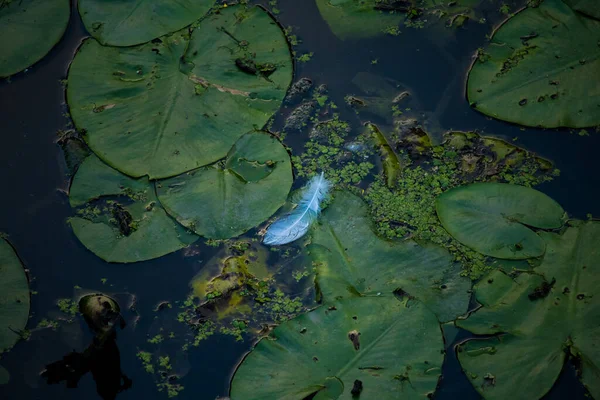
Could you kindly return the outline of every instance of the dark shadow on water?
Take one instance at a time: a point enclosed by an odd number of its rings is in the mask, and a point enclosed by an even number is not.
[[[116,334],[113,330],[104,340],[96,339],[81,353],[75,351],[66,355],[60,360],[46,366],[46,370],[42,374],[48,384],[56,384],[64,382],[68,388],[77,388],[80,379],[87,373],[91,373],[96,384],[97,391],[101,398],[105,400],[115,399],[119,393],[130,388],[134,382],[121,371],[119,349],[116,342]]]
[[[96,384],[96,391],[103,400],[114,400],[120,392],[131,388],[133,381],[122,372],[120,353],[116,340],[117,336],[116,331],[117,327],[124,328],[126,324],[120,313],[113,310],[108,301],[101,302],[101,297],[92,296],[99,300],[100,311],[92,317],[85,315],[88,326],[95,334],[91,344],[82,352],[73,351],[65,355],[62,359],[47,365],[41,376],[50,384],[66,383],[67,388],[77,388],[82,377],[90,372]]]

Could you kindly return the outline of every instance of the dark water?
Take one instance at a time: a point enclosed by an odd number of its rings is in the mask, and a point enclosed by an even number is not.
[[[72,298],[75,285],[94,291],[135,294],[140,321],[118,333],[122,369],[133,381],[133,388],[118,395],[119,399],[166,398],[165,393],[158,393],[152,376],[144,371],[136,355],[138,346],[142,346],[153,323],[153,308],[163,300],[183,300],[188,290],[188,281],[201,267],[201,262],[211,258],[215,250],[200,244],[200,256],[189,258],[179,252],[151,261],[130,265],[108,264],[93,255],[77,241],[65,221],[72,213],[65,194],[68,184],[62,152],[55,142],[57,130],[65,128],[69,123],[61,79],[65,79],[68,66],[85,32],[75,9],[66,35],[51,53],[28,71],[0,84],[0,115],[2,138],[0,149],[0,174],[3,190],[0,199],[0,231],[6,232],[32,276],[31,290],[38,292],[32,297],[30,329],[41,320],[56,315],[56,298]],[[600,215],[598,160],[596,153],[600,146],[600,134],[593,131],[586,137],[559,130],[525,129],[488,118],[472,110],[464,98],[465,75],[476,49],[485,45],[485,37],[500,18],[491,12],[487,24],[471,23],[448,41],[425,30],[403,29],[401,36],[342,42],[330,32],[312,0],[280,0],[278,6],[283,12],[278,16],[283,26],[291,26],[302,42],[296,50],[300,53],[315,52],[312,61],[296,65],[296,79],[305,76],[328,86],[330,98],[340,106],[340,117],[354,123],[355,133],[359,132],[359,122],[353,111],[344,106],[343,96],[358,91],[350,82],[358,72],[367,72],[392,78],[411,90],[428,116],[431,125],[441,129],[476,130],[510,139],[518,137],[516,143],[553,161],[562,172],[559,178],[539,188],[557,201],[575,218],[585,218],[586,214]],[[80,381],[78,389],[68,389],[63,385],[48,386],[38,376],[44,365],[60,358],[75,347],[81,351],[93,338],[82,323],[67,331],[34,333],[30,341],[18,344],[1,362],[11,373],[11,383],[0,388],[1,399],[98,399],[94,382],[89,374]],[[248,342],[240,343],[230,337],[214,336],[189,352],[189,373],[180,380],[185,389],[178,399],[213,399],[227,394],[230,377],[236,365],[252,345]],[[454,355],[449,353],[444,369],[444,378],[436,395],[438,399],[477,399],[477,395],[461,372]],[[549,399],[584,398],[584,390],[577,380],[573,367],[567,367],[549,395]],[[288,137],[290,143],[296,150],[304,137]],[[498,9],[492,1],[490,9]]]

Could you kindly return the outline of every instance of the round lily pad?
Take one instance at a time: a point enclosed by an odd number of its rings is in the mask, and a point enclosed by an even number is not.
[[[290,158],[287,152],[280,142],[269,134],[260,132],[250,132],[239,139],[232,148],[224,161],[186,173],[176,177],[160,181],[156,183],[158,197],[169,214],[173,216],[183,225],[202,236],[215,239],[227,239],[241,234],[263,222],[277,211],[285,202],[293,181]]]
[[[78,238],[89,250],[106,261],[125,263],[141,261],[156,258],[175,251],[194,242],[198,237],[190,233],[167,215],[156,198],[152,184],[145,178],[133,179],[122,174],[105,164],[94,155],[90,155],[80,166],[73,180],[70,190],[70,202],[72,207],[79,207],[77,216],[69,220],[75,234]]]
[[[545,242],[530,228],[551,229],[562,227],[564,211],[560,205],[546,195],[536,190],[522,186],[497,183],[476,183],[451,189],[438,197],[436,201],[437,214],[444,228],[456,239],[465,245],[483,254],[503,259],[523,259],[541,256],[545,250]]]
[[[325,301],[356,296],[392,296],[394,291],[400,290],[417,298],[433,311],[441,321],[453,320],[467,311],[470,295],[471,283],[469,279],[460,276],[461,265],[453,262],[453,258],[445,248],[431,244],[418,244],[412,241],[392,242],[381,239],[372,231],[366,205],[359,197],[346,192],[336,192],[334,201],[324,212],[313,234],[310,254],[317,269],[317,285]]]
[[[537,7],[525,9],[510,19],[495,32],[489,45],[479,54],[470,71],[467,86],[468,100],[476,110],[493,117],[522,125],[548,128],[561,127],[587,127],[600,124],[600,47],[597,42],[600,35],[600,21],[574,11],[560,0],[546,0]],[[600,9],[595,1],[595,10]]]
[[[91,149],[106,163],[129,176],[138,177],[147,175],[152,179],[174,176],[211,163],[223,158],[237,139],[250,130],[262,127],[280,106],[292,78],[292,59],[285,36],[277,23],[260,7],[233,6],[207,16],[190,35],[187,29],[143,45],[127,48],[105,47],[93,39],[86,40],[79,49],[69,71],[67,97],[72,117],[77,127],[85,133],[84,137]]]
[[[70,0],[1,0],[0,5],[0,77],[7,77],[23,70],[43,58],[61,39],[67,27],[70,15]]]
[[[267,337],[262,339],[240,365],[233,378],[230,393],[232,399],[263,400],[312,398],[317,399],[422,399],[434,392],[441,372],[444,345],[440,328],[435,316],[422,304],[412,301],[400,301],[392,297],[359,297],[340,301],[302,315],[280,325]]]
[[[475,287],[476,298],[483,306],[466,319],[455,322],[459,327],[486,337],[469,340],[458,348],[458,357],[462,367],[474,387],[484,398],[489,400],[514,398],[525,399],[540,399],[553,387],[564,366],[567,356],[572,359],[580,378],[593,398],[600,398],[600,353],[597,348],[600,338],[600,298],[596,292],[600,286],[600,252],[598,245],[600,238],[600,222],[576,222],[561,235],[545,232],[540,233],[548,246],[543,262],[530,273],[522,273],[515,278],[511,277],[500,271],[495,271],[479,282]]]
[[[116,46],[130,46],[147,42],[153,39],[178,30],[190,24],[205,15],[213,5],[216,0],[137,0],[115,1],[91,0],[79,0],[78,7],[86,29],[102,44]]]
[[[23,330],[27,324],[30,306],[30,297],[28,281],[25,271],[17,255],[11,245],[5,240],[0,237],[0,353],[7,351],[21,338],[19,332]]]

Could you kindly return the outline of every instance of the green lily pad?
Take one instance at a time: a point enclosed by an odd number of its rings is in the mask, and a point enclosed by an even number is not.
[[[17,255],[11,245],[5,240],[0,237],[0,354],[5,351],[8,351],[21,337],[20,333],[26,326],[28,319],[30,304],[30,297],[28,280],[24,269]]]
[[[70,0],[0,0],[0,55],[0,77],[7,77],[19,72],[32,65],[44,57],[61,39],[67,27],[70,15]]]
[[[434,312],[441,321],[449,321],[466,312],[470,296],[471,283],[469,279],[460,276],[461,267],[444,248],[431,244],[420,245],[412,241],[392,242],[381,239],[372,231],[366,205],[360,198],[345,192],[337,192],[333,203],[324,211],[320,224],[314,231],[310,253],[317,266],[317,285],[326,301],[342,298],[351,298],[357,296],[390,296],[398,289],[416,297]]]
[[[78,7],[85,26],[89,33],[103,44],[115,46],[130,46],[144,43],[161,36],[181,29],[202,17],[211,9],[216,0],[181,0],[177,1],[165,0],[137,0],[117,1],[89,0],[79,0]]]
[[[597,345],[600,340],[600,298],[597,293],[600,282],[600,251],[598,247],[600,240],[600,222],[588,222],[569,227],[562,235],[544,232],[540,233],[548,247],[543,262],[533,273],[522,273],[513,280],[499,270],[494,272],[475,286],[476,298],[484,306],[464,320],[457,320],[457,326],[480,335],[496,335],[486,339],[475,339],[468,341],[459,348],[458,357],[464,371],[477,391],[486,399],[502,399],[513,398],[518,387],[518,398],[529,399],[540,399],[550,390],[563,368],[565,357],[573,357],[583,382],[594,398],[600,398],[600,352]]]
[[[156,258],[180,249],[194,242],[198,237],[192,234],[169,217],[156,198],[153,186],[146,177],[137,179],[130,178],[109,167],[94,155],[90,155],[80,166],[73,180],[70,190],[70,202],[72,207],[87,206],[78,210],[78,216],[69,220],[75,234],[85,247],[104,260],[111,262],[129,263]]]
[[[525,259],[544,255],[546,244],[530,227],[545,229],[554,229],[562,226],[564,211],[560,205],[544,194],[536,190],[522,186],[497,183],[477,183],[458,187],[441,194],[436,200],[436,210],[443,227],[456,239],[465,245],[483,254],[503,259]]]
[[[239,139],[231,149],[225,161],[168,179],[161,181],[156,185],[158,197],[168,213],[175,217],[180,223],[202,236],[214,239],[227,239],[241,234],[263,222],[277,211],[285,202],[293,180],[289,155],[280,142],[269,134],[260,132],[250,132]]]
[[[126,48],[104,47],[91,38],[82,44],[69,70],[67,97],[72,117],[91,149],[106,163],[129,176],[137,177],[148,175],[150,179],[171,177],[214,162],[224,157],[237,139],[250,130],[262,127],[280,106],[292,78],[292,60],[284,33],[266,11],[258,7],[247,9],[240,6],[232,6],[206,17],[190,35],[187,29],[161,38],[161,42]]]
[[[586,127],[600,124],[600,79],[600,47],[598,43],[600,35],[600,21],[575,12],[560,0],[546,0],[538,7],[525,9],[510,19],[495,33],[489,46],[479,54],[469,74],[467,86],[468,99],[475,109],[492,117],[528,126],[555,127]]]
[[[437,318],[421,303],[410,301],[399,302],[395,297],[345,299],[302,315],[279,326],[267,337],[262,339],[244,360],[233,377],[230,394],[233,400],[305,399],[316,393],[315,399],[350,399],[359,397],[350,393],[361,385],[360,399],[422,399],[435,390],[441,371],[444,345]]]

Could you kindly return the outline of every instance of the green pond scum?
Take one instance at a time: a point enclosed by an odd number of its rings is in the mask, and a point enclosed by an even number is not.
[[[0,398],[65,399],[123,397],[250,400],[482,398],[486,400],[600,399],[600,296],[600,237],[597,150],[600,130],[600,3],[596,0],[161,0],[106,2],[97,0],[0,0],[0,112],[6,144],[0,147],[0,171],[6,189],[0,219]],[[298,228],[299,238],[283,245],[269,239],[274,223],[304,210],[303,187],[316,176],[332,183],[314,222]]]

